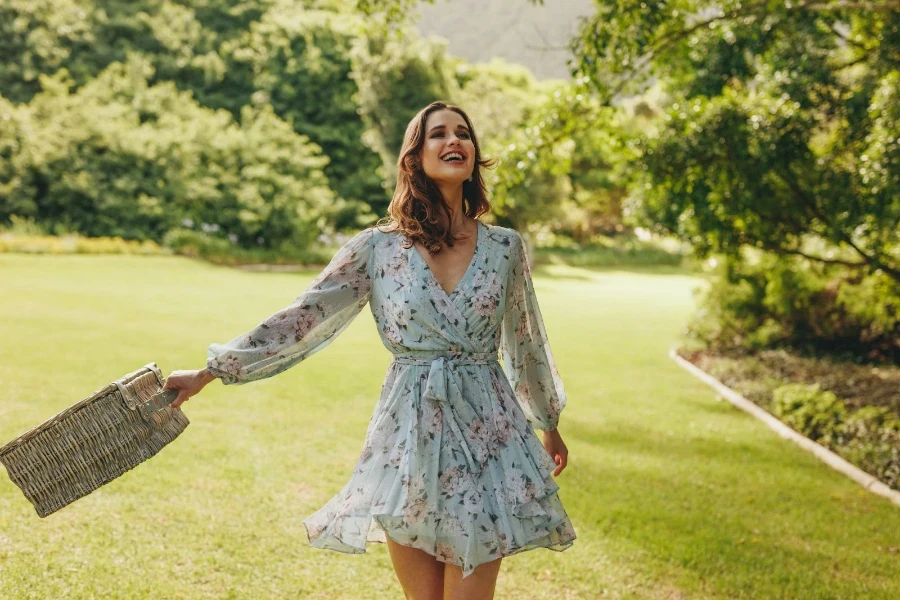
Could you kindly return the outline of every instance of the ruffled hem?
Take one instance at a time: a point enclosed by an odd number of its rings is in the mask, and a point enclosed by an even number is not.
[[[420,536],[402,536],[392,533],[391,523],[385,518],[403,519],[405,514],[373,513],[364,517],[346,517],[332,519],[330,524],[319,534],[314,534],[313,520],[315,515],[303,521],[309,543],[314,548],[331,550],[347,554],[362,554],[366,552],[369,543],[387,543],[386,536],[397,543],[419,549],[433,556],[440,562],[453,564],[461,569],[463,578],[472,574],[479,565],[527,551],[541,548],[561,552],[571,547],[577,537],[567,516],[559,515],[546,525],[547,532],[526,540],[520,545],[507,546],[495,555],[490,555],[482,560],[469,560],[467,556],[462,557],[449,555],[436,540],[429,540]],[[345,531],[352,530],[367,532],[363,539],[334,532],[335,528]],[[336,524],[349,519],[354,523],[349,527],[335,527]]]
[[[559,487],[546,467],[536,463],[532,454],[520,453],[532,459],[511,461],[512,469],[520,469],[528,480],[536,479],[542,482],[538,492],[526,501],[520,501],[505,490],[504,467],[498,460],[489,460],[483,467],[481,481],[494,486],[480,497],[484,510],[476,514],[466,513],[461,501],[452,504],[440,496],[428,500],[426,512],[437,515],[449,506],[456,507],[457,514],[448,518],[469,526],[455,535],[440,532],[441,527],[431,519],[421,517],[422,506],[410,510],[410,496],[404,492],[409,488],[403,484],[403,469],[381,469],[394,473],[394,477],[387,476],[378,483],[383,499],[354,497],[353,490],[362,491],[355,478],[325,506],[303,521],[311,547],[351,554],[365,553],[369,542],[386,543],[387,535],[395,542],[422,550],[443,562],[459,566],[465,579],[481,564],[529,550],[541,548],[562,552],[573,544],[576,534],[558,496]],[[362,475],[363,471],[356,470],[355,475]]]
[[[447,417],[439,403],[422,400],[423,379],[414,368],[389,371],[378,408],[368,430],[363,450],[348,484],[324,506],[303,521],[311,547],[351,554],[365,553],[369,542],[386,543],[388,534],[395,542],[422,550],[443,562],[458,566],[466,578],[478,565],[540,547],[562,552],[576,540],[575,531],[558,496],[560,488],[551,474],[557,467],[532,430],[512,397],[500,389],[498,394],[479,393],[479,389],[463,390],[465,398],[486,398],[472,418],[478,425],[468,430],[466,440],[459,439],[457,430],[445,425]],[[490,389],[489,366],[482,371],[473,370],[470,380],[482,380],[483,389]],[[472,468],[462,449],[467,442],[476,468]]]

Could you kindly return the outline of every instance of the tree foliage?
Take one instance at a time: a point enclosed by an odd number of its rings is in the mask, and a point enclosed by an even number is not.
[[[3,101],[4,138],[14,142],[13,173],[5,174],[4,194],[0,199],[0,218],[7,219],[13,214],[31,218],[49,226],[96,236],[120,236],[127,239],[151,238],[159,242],[164,232],[187,222],[207,224],[237,244],[274,248],[283,243],[307,244],[318,234],[320,221],[332,210],[333,194],[322,171],[327,161],[317,146],[295,132],[267,106],[243,108],[240,122],[235,122],[227,111],[206,109],[170,82],[151,85],[153,66],[136,55],[126,63],[114,63],[76,92],[62,70],[57,77],[41,76],[42,89],[28,105],[19,106]]]
[[[270,103],[281,118],[293,124],[296,131],[308,137],[321,147],[330,160],[325,172],[338,195],[350,202],[344,225],[358,225],[357,219],[371,219],[373,212],[381,213],[386,199],[377,170],[381,163],[379,155],[362,140],[366,128],[357,99],[358,84],[352,77],[351,49],[361,36],[361,24],[357,19],[326,10],[311,10],[293,2],[280,0],[256,22],[251,23],[239,36],[222,45],[221,56],[225,67],[219,80],[200,96],[201,102],[210,106],[220,106],[238,115],[243,106]]]
[[[351,76],[350,47],[362,32],[362,20],[347,11],[348,3],[340,0],[212,0],[200,3],[165,0],[145,0],[138,4],[116,0],[73,0],[29,2],[18,0],[0,0],[0,31],[6,33],[0,43],[6,60],[0,65],[0,89],[5,97],[16,103],[28,103],[40,89],[38,78],[66,68],[75,92],[112,63],[126,61],[129,54],[140,54],[154,67],[150,83],[173,82],[180,90],[189,91],[202,106],[230,111],[234,119],[240,119],[244,107],[270,104],[281,119],[292,124],[296,132],[311,138],[330,158],[324,170],[339,197],[346,200],[337,224],[355,226],[373,216],[370,205],[382,208],[385,194],[377,173],[380,157],[361,140],[365,128],[355,100],[356,85]]]
[[[598,3],[597,13],[585,23],[573,46],[579,59],[576,69],[607,102],[623,90],[639,90],[651,75],[661,77],[672,99],[656,132],[642,143],[642,209],[646,219],[691,241],[700,253],[723,252],[734,255],[743,244],[888,275],[900,280],[900,179],[897,81],[900,56],[900,12],[895,2],[850,3],[808,2],[721,2],[714,6],[687,0],[659,3],[622,0]],[[819,239],[830,244],[821,254],[811,249]]]
[[[656,78],[670,95],[660,123],[634,146],[639,161],[634,189],[643,218],[661,232],[674,232],[692,243],[701,255],[720,251],[734,255],[743,244],[888,275],[900,280],[900,181],[897,82],[900,59],[900,4],[894,0],[875,2],[789,2],[729,0],[713,4],[691,0],[648,2],[641,0],[597,0],[595,13],[584,19],[579,33],[572,41],[574,79],[591,87],[603,106],[614,106],[624,94],[641,93]],[[395,19],[405,0],[390,0],[360,5]],[[819,239],[832,245],[825,255],[813,254],[809,249]],[[545,148],[549,157],[559,149],[552,143]],[[559,108],[577,114],[577,105]]]
[[[320,147],[328,159],[323,169],[340,204],[332,214],[334,227],[357,227],[384,213],[390,196],[394,166],[406,122],[416,111],[435,99],[452,99],[456,89],[451,60],[440,42],[418,38],[410,29],[402,39],[359,15],[350,0],[208,0],[198,3],[175,0],[144,0],[137,4],[120,0],[74,0],[46,1],[0,0],[0,46],[5,52],[5,62],[0,65],[0,91],[13,104],[29,103],[41,92],[40,76],[52,76],[64,69],[71,93],[77,93],[114,63],[125,63],[134,54],[153,67],[147,84],[172,83],[178,90],[188,92],[201,107],[226,110],[239,122],[246,107],[258,111],[270,106],[275,115]]]

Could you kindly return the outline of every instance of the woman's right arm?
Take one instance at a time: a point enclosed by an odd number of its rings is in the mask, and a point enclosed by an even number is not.
[[[352,321],[361,311],[370,298],[372,281],[373,229],[369,228],[357,234],[342,246],[325,268],[301,295],[288,306],[272,315],[249,331],[223,344],[212,344],[208,347],[206,368],[190,371],[175,371],[167,379],[163,389],[172,388],[182,392],[172,406],[176,407],[201,390],[214,379],[221,379],[225,385],[241,384],[269,377],[282,372],[329,345]]]
[[[368,228],[357,234],[342,246],[322,272],[294,302],[270,316],[248,332],[238,336],[224,344],[213,343],[208,347],[206,370],[227,385],[242,384],[273,376],[293,366],[329,345],[355,318],[370,299],[372,284],[373,228]]]

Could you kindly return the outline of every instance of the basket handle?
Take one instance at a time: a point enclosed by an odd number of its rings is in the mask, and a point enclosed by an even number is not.
[[[165,389],[152,394],[148,394],[153,386],[143,375],[129,382],[133,388],[137,384],[137,388],[129,390],[124,381],[128,376],[112,382],[118,389],[129,408],[136,410],[145,418],[149,418],[155,413],[170,406],[178,397],[179,391],[175,389]],[[144,367],[156,375],[157,386],[164,382],[161,371],[155,363],[150,363]]]
[[[145,416],[167,407],[178,398],[179,390],[170,388],[159,392],[153,395],[150,400],[138,406],[138,410]]]
[[[170,388],[159,392],[153,395],[145,402],[135,405],[131,410],[136,410],[144,417],[149,417],[154,413],[168,407],[178,396],[178,390]],[[116,381],[114,383],[122,395],[125,399],[129,398],[129,393],[125,387],[121,382]]]

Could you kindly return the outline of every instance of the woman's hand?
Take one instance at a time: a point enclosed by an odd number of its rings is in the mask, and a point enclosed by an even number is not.
[[[163,390],[170,389],[177,389],[179,393],[175,401],[170,404],[170,407],[177,408],[191,397],[197,394],[211,381],[216,378],[205,369],[197,370],[177,370],[172,372],[167,378],[162,388]]]
[[[567,464],[567,459],[568,453],[567,448],[559,432],[558,428],[551,431],[543,430],[543,445],[553,459],[557,466],[553,473],[554,477],[559,475],[565,468]]]

